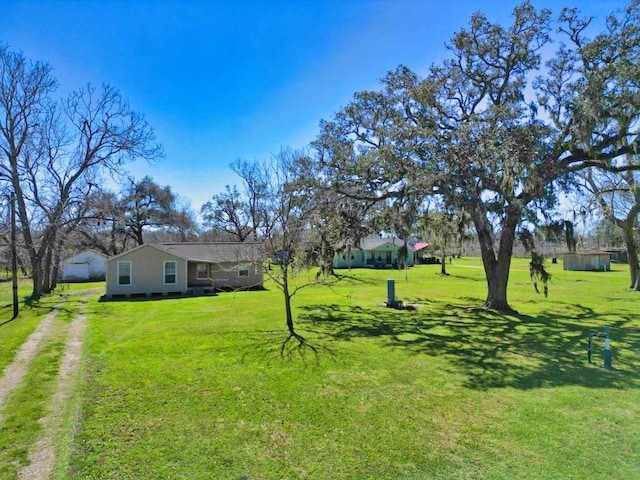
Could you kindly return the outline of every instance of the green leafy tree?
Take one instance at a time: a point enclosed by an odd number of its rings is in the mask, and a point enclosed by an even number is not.
[[[368,223],[369,217],[367,213],[369,204],[365,202],[340,194],[330,187],[329,173],[322,165],[317,158],[306,151],[304,155],[298,155],[298,160],[294,165],[294,180],[292,187],[298,196],[307,198],[310,207],[307,217],[307,232],[305,238],[305,247],[306,263],[319,266],[318,277],[326,277],[336,274],[333,270],[333,260],[335,253],[344,254],[349,265],[352,248],[358,247],[361,241],[370,231]]]
[[[124,227],[128,235],[139,245],[144,244],[144,231],[149,228],[161,229],[174,224],[178,210],[176,206],[176,197],[169,186],[161,186],[154,182],[151,177],[147,176],[138,181],[130,179],[122,197],[119,202],[119,210],[123,213]]]
[[[553,209],[558,188],[563,187],[574,173],[593,166],[608,171],[624,171],[630,167],[617,163],[621,156],[638,149],[638,139],[634,129],[640,114],[637,86],[640,78],[638,57],[639,33],[639,3],[634,0],[625,11],[610,15],[605,31],[588,40],[584,32],[590,21],[581,19],[576,10],[562,10],[557,24],[566,37],[548,63],[542,64],[542,52],[550,50],[551,12],[536,9],[526,1],[514,9],[512,24],[505,26],[490,22],[481,12],[473,15],[468,27],[455,34],[448,46],[450,58],[433,66],[424,79],[402,66],[384,77],[382,91],[357,93],[349,105],[324,124],[315,145],[320,145],[321,161],[333,170],[332,185],[342,194],[374,201],[410,196],[439,195],[450,208],[467,212],[475,228],[481,251],[487,285],[486,308],[510,312],[507,294],[510,264],[517,228],[524,221],[536,223],[538,211]],[[534,87],[536,98],[523,97],[528,88]]]
[[[408,281],[408,263],[410,245],[409,244],[415,236],[419,214],[419,209],[417,203],[420,200],[413,196],[401,197],[394,199],[388,199],[379,206],[376,212],[372,217],[372,227],[375,231],[392,233],[391,234],[403,242],[402,246],[398,249],[398,268],[403,268],[405,273],[405,280]]]
[[[595,224],[594,233],[597,237],[599,246],[614,247],[620,247],[624,246],[624,239],[619,228],[604,218],[602,218]],[[635,235],[638,236],[638,231],[636,228]]]

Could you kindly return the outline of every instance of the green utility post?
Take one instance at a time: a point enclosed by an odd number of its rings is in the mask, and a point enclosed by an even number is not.
[[[611,368],[612,364],[611,359],[611,353],[609,333],[610,333],[610,326],[606,325],[604,328],[605,339],[605,343],[603,355],[604,365],[605,368]]]
[[[387,306],[390,307],[394,306],[396,301],[395,298],[395,280],[393,279],[388,279],[387,282]]]

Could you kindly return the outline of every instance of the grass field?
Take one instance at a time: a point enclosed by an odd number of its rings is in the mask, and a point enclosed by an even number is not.
[[[277,290],[230,293],[209,297],[118,302],[89,302],[83,369],[75,407],[67,413],[68,430],[60,441],[55,477],[63,479],[518,479],[640,478],[640,320],[637,315],[640,293],[629,291],[626,265],[615,266],[612,272],[563,272],[560,265],[550,265],[553,276],[548,299],[534,293],[525,259],[514,260],[508,299],[519,315],[501,315],[473,308],[484,300],[486,289],[479,258],[454,260],[446,277],[439,276],[439,266],[419,266],[405,272],[376,270],[341,271],[347,277],[334,287],[318,286],[303,290],[294,302],[298,332],[309,342],[302,350],[289,343],[283,357],[280,350],[287,337],[281,293]],[[21,409],[15,397],[2,414],[11,413],[11,429],[0,423],[0,445],[25,450],[37,434],[17,435],[39,415],[37,408]],[[30,315],[0,326],[2,353],[17,345],[35,325],[36,313],[43,314],[55,301],[47,299]],[[586,362],[587,333],[601,330],[610,324],[614,369],[602,369],[602,340],[596,339],[593,365]],[[386,278],[395,278],[397,297],[418,306],[416,310],[395,310],[376,306],[386,300]],[[40,365],[39,390],[37,405],[47,396],[47,374]],[[55,345],[43,353],[41,363],[55,364]],[[8,459],[15,464],[26,460],[16,451]],[[17,469],[7,468],[0,473],[11,479]],[[3,369],[11,356],[0,353]],[[79,307],[70,302],[69,313]]]

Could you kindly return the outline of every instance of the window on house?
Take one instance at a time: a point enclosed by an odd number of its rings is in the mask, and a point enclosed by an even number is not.
[[[208,264],[204,263],[199,263],[201,264],[197,264],[197,273],[196,278],[199,279],[208,279],[209,275],[209,271]]]
[[[248,277],[249,275],[249,265],[239,265],[238,268],[238,276],[241,277]]]
[[[177,275],[176,276],[177,269],[177,262],[173,261],[165,261],[164,264],[164,284],[175,284],[178,282],[176,281]]]
[[[132,267],[130,261],[123,261],[117,263],[117,269],[118,285],[124,286],[128,286],[132,284],[131,273]]]

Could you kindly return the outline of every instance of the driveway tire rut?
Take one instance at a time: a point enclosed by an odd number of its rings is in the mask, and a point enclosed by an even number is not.
[[[67,328],[65,345],[55,382],[55,392],[50,399],[46,415],[38,421],[44,426],[41,436],[31,447],[28,454],[29,464],[19,470],[18,475],[20,479],[37,480],[48,480],[51,476],[56,461],[55,441],[63,433],[65,413],[65,406],[73,393],[77,376],[82,359],[82,342],[85,326],[85,316],[82,311],[77,313]],[[65,299],[43,318],[33,331],[19,348],[13,360],[6,368],[0,379],[0,411],[4,406],[7,399],[14,390],[21,386],[31,364],[57,328],[54,326],[58,309],[64,304]],[[89,289],[74,293],[84,295],[82,302],[86,303],[91,295],[101,289]],[[0,412],[0,424],[4,420]]]
[[[0,409],[2,409],[8,396],[22,383],[23,378],[27,372],[30,364],[40,351],[52,330],[52,326],[57,314],[55,309],[43,319],[20,347],[13,361],[6,368],[0,380]],[[0,422],[2,420],[0,415]]]
[[[43,425],[43,434],[30,451],[28,456],[30,463],[19,472],[19,478],[27,480],[45,480],[49,478],[55,465],[55,440],[63,430],[63,425],[65,406],[73,391],[74,383],[82,358],[82,338],[85,326],[85,317],[82,313],[76,315],[69,328],[63,356],[60,365],[56,383],[55,393],[51,399],[47,415],[40,420]]]

